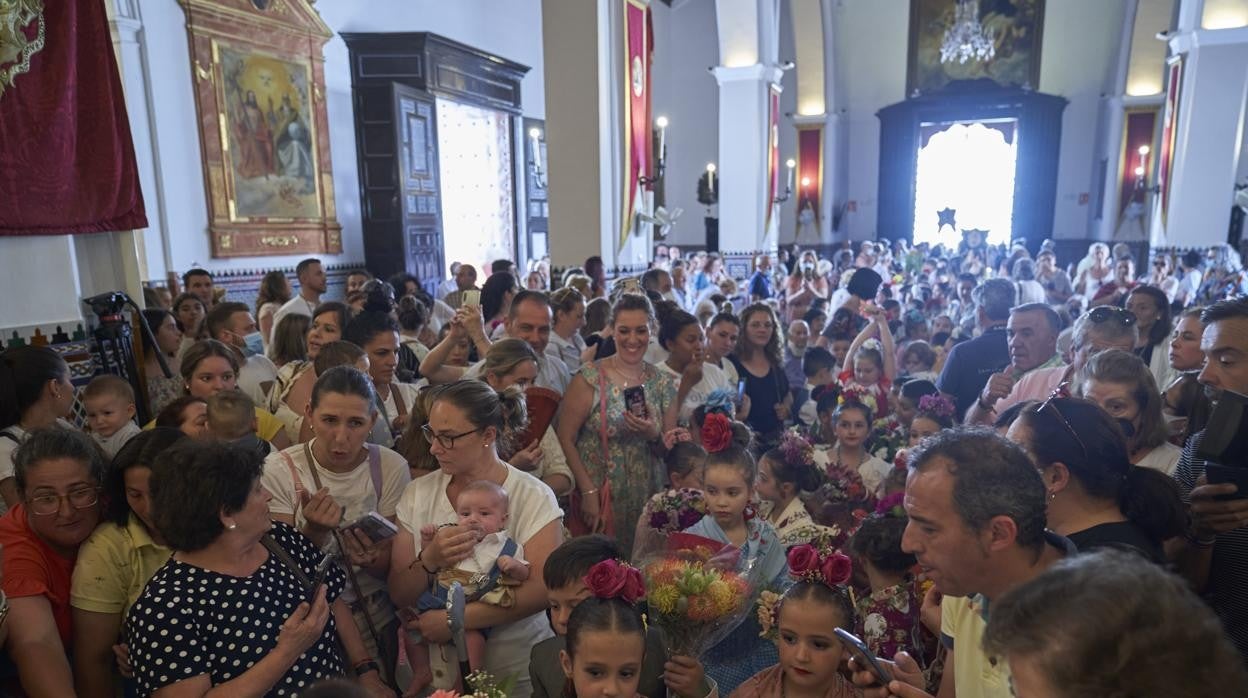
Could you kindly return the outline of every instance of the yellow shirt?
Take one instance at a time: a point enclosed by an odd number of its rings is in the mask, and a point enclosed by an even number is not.
[[[170,557],[171,550],[154,542],[143,523],[132,512],[125,528],[111,522],[100,525],[80,548],[73,572],[70,601],[72,607],[92,612],[124,615],[140,594],[148,581]]]
[[[984,602],[981,596],[967,597],[945,597],[942,601],[941,633],[943,642],[954,650],[954,672],[957,698],[1012,698],[1008,667],[1003,659],[993,663],[982,650],[982,638],[987,624],[983,614]]]
[[[265,441],[271,441],[282,431],[284,426],[282,421],[266,410],[259,407],[255,407],[255,414],[257,422],[256,434]],[[155,427],[155,418],[143,427],[146,431]]]

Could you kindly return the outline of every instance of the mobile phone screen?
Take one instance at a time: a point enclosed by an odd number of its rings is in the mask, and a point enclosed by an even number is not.
[[[858,664],[869,670],[874,674],[881,685],[886,685],[892,681],[891,673],[884,667],[861,639],[854,635],[840,628],[835,628],[834,633],[851,653]]]

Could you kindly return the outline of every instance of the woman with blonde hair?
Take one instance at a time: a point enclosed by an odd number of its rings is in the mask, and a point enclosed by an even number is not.
[[[1109,247],[1103,242],[1094,242],[1089,247],[1088,254],[1079,263],[1074,284],[1074,291],[1088,299],[1093,298],[1103,285],[1107,284],[1112,280],[1113,270],[1109,263]]]
[[[579,371],[582,362],[581,357],[586,349],[586,344],[580,333],[581,328],[586,325],[586,309],[585,296],[575,288],[565,287],[550,294],[549,301],[553,314],[553,321],[549,347],[553,348],[572,375]]]
[[[1084,367],[1079,388],[1083,396],[1094,402],[1116,419],[1131,426],[1126,430],[1131,462],[1135,465],[1158,470],[1168,475],[1174,472],[1182,450],[1167,441],[1169,433],[1163,413],[1163,400],[1149,368],[1136,354],[1118,349],[1111,349],[1093,356]]]

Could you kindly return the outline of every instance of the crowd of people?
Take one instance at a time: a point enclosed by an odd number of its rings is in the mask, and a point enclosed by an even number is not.
[[[736,279],[719,254],[660,245],[647,272],[609,279],[600,257],[553,277],[548,259],[520,271],[507,259],[484,271],[462,262],[436,287],[404,273],[382,281],[363,269],[347,275],[345,299],[331,301],[322,263],[310,258],[296,267],[297,293],[280,270],[265,275],[253,304],[225,299],[206,269],[187,271],[180,294],[149,293],[139,393],[121,377],[99,374],[80,392],[84,423],[72,423],[77,398],[65,359],[45,346],[16,347],[0,353],[1,694],[39,696],[446,696],[496,680],[507,696],[787,696],[1145,696],[1248,695],[1248,498],[1223,466],[1247,466],[1222,438],[1205,438],[1224,398],[1248,392],[1248,279],[1230,247],[1153,256],[1140,276],[1130,249],[1094,243],[1083,260],[1058,260],[1053,244],[992,246],[971,235],[954,247],[867,242],[827,254],[794,248],[760,256]],[[742,580],[745,600],[714,618],[722,631],[704,648],[677,642],[655,623],[671,600],[647,591],[653,555],[690,539],[712,552],[697,568]]]

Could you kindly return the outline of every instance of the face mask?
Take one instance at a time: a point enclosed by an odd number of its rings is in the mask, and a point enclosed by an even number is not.
[[[247,357],[264,354],[263,336],[258,330],[243,337],[244,345],[243,352]]]
[[[668,291],[663,293],[662,296],[663,299],[675,302],[678,302],[676,295],[672,289]]]
[[[808,262],[802,264],[803,271],[813,271],[815,267],[814,264]]]

